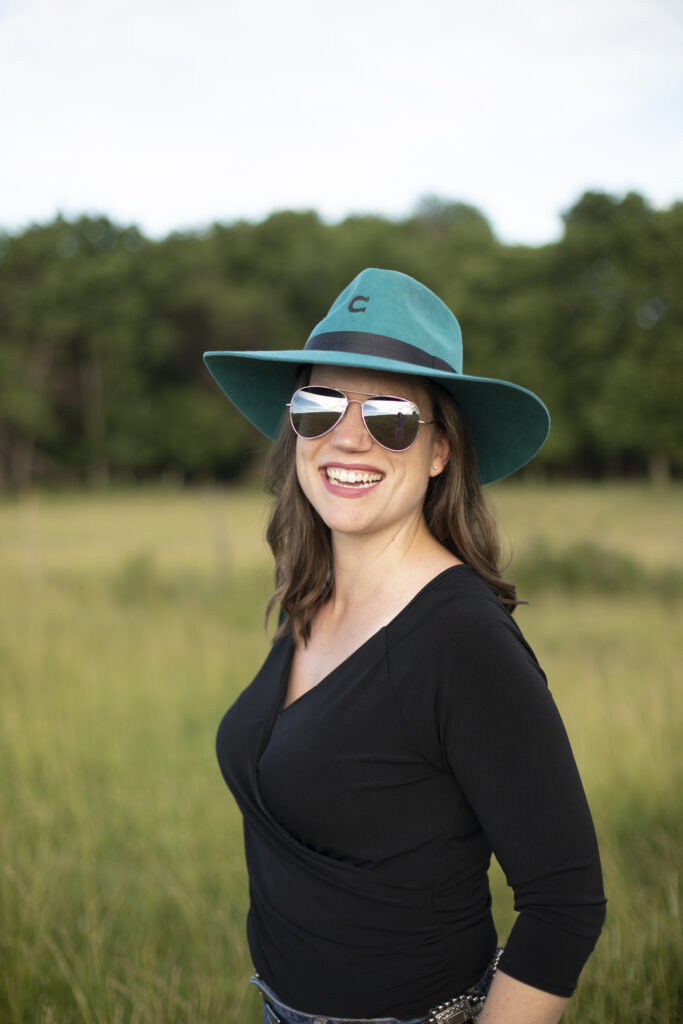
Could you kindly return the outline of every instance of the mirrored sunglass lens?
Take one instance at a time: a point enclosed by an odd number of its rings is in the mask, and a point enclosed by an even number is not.
[[[346,407],[346,399],[344,395],[331,389],[319,388],[305,388],[296,392],[292,398],[290,409],[291,421],[295,431],[304,438],[314,438],[320,436],[328,431],[339,421]]]
[[[419,427],[419,412],[413,404],[404,400],[380,397],[366,400],[363,406],[364,418],[369,431],[380,444],[391,450],[400,451],[409,447],[415,440]]]

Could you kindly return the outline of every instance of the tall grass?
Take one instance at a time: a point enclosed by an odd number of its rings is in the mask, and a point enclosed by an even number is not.
[[[155,493],[23,499],[0,504],[0,1022],[4,1024],[162,1024],[257,1023],[259,1006],[247,982],[250,966],[243,929],[248,901],[239,817],[216,766],[212,743],[221,714],[254,673],[268,648],[261,617],[270,584],[270,569],[262,538],[264,503],[255,493]],[[510,573],[530,600],[516,615],[540,658],[572,739],[599,831],[609,904],[605,930],[564,1019],[571,1024],[675,1024],[681,1014],[679,876],[681,847],[680,656],[681,490],[675,489],[504,486],[493,493],[514,554]],[[591,558],[583,565],[575,586],[560,571],[585,544],[617,566],[606,589],[591,583]],[[510,898],[496,869],[493,887],[502,936],[512,920]],[[662,591],[662,572],[675,582]]]

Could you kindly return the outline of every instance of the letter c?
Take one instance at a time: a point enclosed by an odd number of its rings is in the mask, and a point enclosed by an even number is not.
[[[351,299],[347,307],[348,311],[354,313],[366,311],[367,306],[361,306],[355,305],[359,302],[363,302],[368,303],[370,300],[369,296],[357,295]]]

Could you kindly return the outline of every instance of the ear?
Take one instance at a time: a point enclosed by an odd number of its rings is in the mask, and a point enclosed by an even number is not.
[[[443,471],[450,458],[451,452],[450,444],[446,435],[442,430],[436,432],[432,448],[432,454],[430,470],[430,476],[437,476]]]

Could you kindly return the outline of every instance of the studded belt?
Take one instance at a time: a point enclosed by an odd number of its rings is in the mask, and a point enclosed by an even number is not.
[[[503,952],[503,948],[498,948],[488,967],[484,976],[477,985],[460,995],[437,1006],[430,1010],[426,1018],[426,1024],[469,1024],[476,1021],[483,1008],[491,982],[497,970],[498,964]]]

